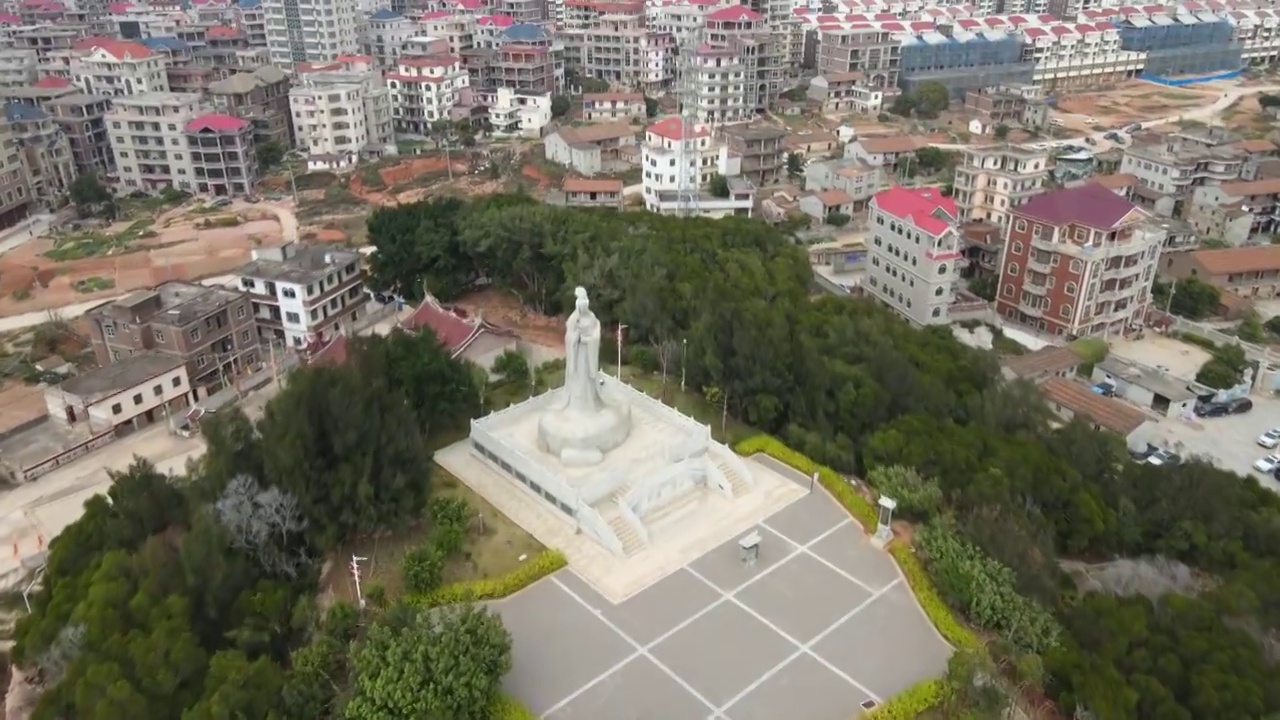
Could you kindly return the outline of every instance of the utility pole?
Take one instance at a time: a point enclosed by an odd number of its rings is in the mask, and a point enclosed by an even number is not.
[[[616,337],[617,347],[617,378],[621,381],[622,357],[623,331],[629,326],[619,323],[617,329]]]
[[[685,391],[686,383],[687,351],[687,338],[683,338],[682,341],[681,377],[681,383],[680,388],[682,395]]]
[[[354,582],[357,596],[358,608],[362,610],[365,608],[365,601],[360,584],[360,575],[361,571],[359,563],[368,559],[366,558],[357,556],[353,554],[351,558],[350,569]]]

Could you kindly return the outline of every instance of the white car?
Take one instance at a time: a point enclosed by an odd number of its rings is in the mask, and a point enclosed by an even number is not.
[[[1280,441],[1280,428],[1273,428],[1268,430],[1258,437],[1256,441],[1258,445],[1268,449],[1276,448]]]
[[[1272,454],[1260,459],[1253,464],[1254,469],[1265,474],[1271,474],[1280,464],[1280,454]]]

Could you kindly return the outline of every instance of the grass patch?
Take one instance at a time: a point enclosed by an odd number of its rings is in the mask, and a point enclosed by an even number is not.
[[[386,183],[381,174],[378,166],[374,165],[362,168],[360,177],[362,185],[367,189],[378,190],[386,189]]]
[[[684,392],[680,392],[680,378],[678,372],[668,375],[665,404],[674,407],[682,413],[710,426],[713,437],[718,441],[730,445],[747,438],[759,434],[759,430],[737,419],[731,413],[726,417],[723,432],[721,426],[723,413],[720,405],[711,403],[702,395],[688,386]],[[625,382],[655,398],[662,399],[662,379],[660,373],[648,373],[630,366],[624,366],[622,375]],[[615,369],[610,369],[611,374],[617,373]]]
[[[13,299],[20,302],[31,298],[31,293],[29,289],[25,288],[15,290],[12,294]]]
[[[475,518],[469,528],[462,554],[448,559],[443,572],[443,582],[447,584],[497,578],[512,572],[524,564],[519,559],[523,554],[528,561],[546,549],[539,542],[455,477],[439,466],[432,469],[432,497],[459,497],[467,502]],[[388,601],[393,602],[403,594],[404,588],[401,566],[405,553],[425,543],[431,533],[423,509],[423,519],[399,531],[358,538],[345,544],[331,558],[332,566],[324,584],[339,599],[356,602],[355,590],[347,567],[352,554],[364,557],[362,583],[364,589],[376,584],[384,590]]]
[[[114,254],[130,251],[133,243],[145,236],[152,237],[156,234],[150,230],[153,218],[146,218],[135,221],[119,233],[108,233],[92,232],[56,238],[54,247],[45,253],[45,257],[61,262]]]
[[[203,229],[224,228],[237,227],[244,224],[244,220],[237,215],[229,215],[218,217],[205,219],[198,222],[196,226]]]
[[[82,280],[76,281],[72,284],[73,289],[79,293],[90,293],[108,290],[114,288],[116,284],[113,279],[97,276],[93,276]]]

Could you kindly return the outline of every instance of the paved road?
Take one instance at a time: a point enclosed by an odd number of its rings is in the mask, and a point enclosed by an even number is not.
[[[27,242],[48,232],[49,228],[54,220],[54,216],[49,214],[43,214],[31,217],[19,224],[7,230],[0,238],[0,254],[16,249]]]

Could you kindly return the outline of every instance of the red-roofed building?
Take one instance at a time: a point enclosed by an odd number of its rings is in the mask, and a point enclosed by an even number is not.
[[[462,357],[486,369],[490,368],[497,357],[509,350],[519,351],[518,337],[512,332],[485,322],[481,316],[469,314],[461,308],[444,306],[429,293],[419,307],[401,324],[405,329],[414,332],[429,329],[454,358]]]
[[[710,22],[747,22],[751,23],[763,21],[764,17],[762,14],[742,5],[731,5],[716,10],[706,15],[706,20]]]
[[[259,173],[252,125],[243,119],[225,114],[212,113],[191,118],[184,127],[195,193],[219,196],[240,196],[252,194],[259,180]]]
[[[44,89],[63,89],[72,87],[73,83],[68,79],[62,77],[52,76],[46,76],[34,82],[32,87]]]
[[[1165,233],[1154,225],[1147,226],[1148,215],[1102,184],[1090,184],[1044,193],[1015,208],[1005,238],[997,297],[997,310],[1003,317],[1063,336],[1119,335],[1141,327],[1152,299],[1150,291]]]
[[[723,85],[709,90],[704,90],[704,94],[725,94],[727,89],[730,98],[739,98],[746,115],[729,112],[727,117],[712,118],[707,112],[711,103],[703,101],[700,105],[699,118],[707,122],[732,123],[747,121],[758,112],[763,112],[774,106],[782,91],[782,83],[792,64],[798,65],[803,51],[802,45],[790,41],[785,33],[775,32],[763,15],[742,5],[732,5],[711,11],[705,18],[704,39],[709,46],[732,50],[737,64],[742,66],[741,74],[733,78],[736,88],[727,88]],[[708,67],[700,62],[699,82],[731,79],[722,67]]]
[[[869,259],[866,289],[870,294],[914,324],[923,326],[950,323],[948,308],[955,300],[961,265],[961,238],[957,230],[957,207],[935,187],[907,188],[896,186],[876,194],[870,202],[868,226],[871,236],[867,242]]]
[[[386,75],[386,83],[391,95],[393,125],[396,132],[426,135],[432,133],[431,124],[438,120],[450,118],[452,109],[459,104],[463,92],[468,89],[470,80],[460,58],[450,55],[439,55],[424,57],[400,56],[396,72]]]
[[[68,72],[72,80],[87,93],[117,97],[171,91],[167,73],[169,62],[165,56],[155,53],[140,43],[111,38],[91,37],[75,42],[68,66]]]

